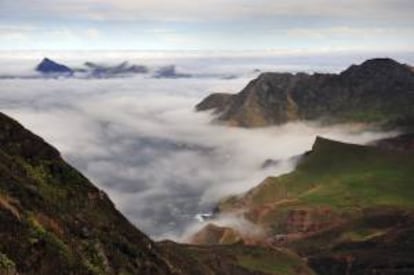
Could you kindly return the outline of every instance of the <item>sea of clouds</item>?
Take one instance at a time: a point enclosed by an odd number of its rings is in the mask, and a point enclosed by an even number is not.
[[[94,79],[63,78],[57,79],[0,79],[0,111],[10,115],[60,150],[64,158],[108,194],[120,211],[142,230],[154,238],[173,238],[180,241],[183,233],[197,222],[195,215],[210,212],[219,200],[229,195],[242,193],[260,183],[264,178],[290,172],[296,163],[291,158],[310,150],[314,140],[317,135],[354,143],[364,143],[395,134],[364,130],[354,125],[343,125],[332,127],[322,127],[315,123],[292,123],[281,126],[258,129],[231,128],[210,123],[212,116],[210,112],[196,113],[193,108],[203,98],[213,92],[237,93],[258,73],[256,69],[263,71],[338,71],[346,67],[335,59],[325,63],[294,59],[289,64],[288,59],[234,56],[230,57],[149,53],[143,54],[127,52],[122,54],[110,53],[55,53],[50,57],[64,63],[75,66],[91,60],[113,65],[126,59],[135,64],[154,67],[175,64],[180,72],[194,74],[193,78],[173,79],[156,79],[147,74],[120,78]],[[25,52],[15,55],[0,54],[1,67],[0,74],[28,75],[44,56],[44,52]],[[278,160],[277,165],[261,168],[266,159]],[[221,77],[227,75],[235,75],[230,79]]]

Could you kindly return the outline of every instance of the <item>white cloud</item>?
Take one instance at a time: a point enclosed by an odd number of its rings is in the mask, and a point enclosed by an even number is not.
[[[231,20],[249,17],[278,16],[282,15],[295,16],[319,16],[328,17],[375,18],[384,20],[393,18],[399,20],[403,19],[412,21],[413,2],[408,0],[362,0],[334,1],[328,0],[306,1],[300,0],[282,1],[260,0],[214,0],[198,1],[176,0],[154,0],[150,1],[138,0],[87,0],[83,1],[75,0],[61,0],[58,4],[51,0],[41,0],[35,2],[27,1],[7,1],[3,3],[5,11],[24,9],[34,14],[46,14],[87,18],[94,20],[108,20],[112,19],[121,20],[196,20]]]

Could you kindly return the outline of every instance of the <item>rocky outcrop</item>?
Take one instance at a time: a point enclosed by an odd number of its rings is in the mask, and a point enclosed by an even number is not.
[[[216,93],[210,95],[203,100],[203,101],[196,105],[196,110],[201,111],[209,110],[213,109],[215,113],[220,113],[224,111],[226,107],[231,101],[233,99],[234,95],[232,95],[224,93]]]
[[[64,75],[69,76],[73,75],[74,71],[70,68],[62,64],[60,64],[48,58],[45,58],[37,65],[36,70],[37,71],[44,74],[49,74]]]
[[[347,121],[360,122],[401,123],[405,121],[412,121],[414,117],[414,111],[412,107],[414,103],[414,74],[410,67],[387,58],[369,60],[359,65],[353,65],[339,74],[271,73],[263,73],[256,79],[252,81],[238,94],[231,96],[216,95],[217,98],[226,98],[225,104],[222,100],[211,101],[215,96],[209,96],[196,106],[197,110],[215,109],[220,113],[216,119],[235,126],[250,127],[258,127],[284,123],[297,120],[312,120],[319,119],[329,122],[342,122]]]

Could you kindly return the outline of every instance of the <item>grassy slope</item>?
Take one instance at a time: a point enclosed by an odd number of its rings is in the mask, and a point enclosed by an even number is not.
[[[268,236],[297,233],[303,234],[297,239],[292,239],[286,245],[301,254],[312,259],[315,270],[323,274],[342,274],[354,267],[353,273],[368,269],[377,264],[381,265],[381,260],[373,262],[375,258],[386,260],[389,266],[375,268],[393,272],[402,266],[407,270],[413,271],[414,243],[407,236],[414,231],[414,161],[413,153],[401,153],[370,147],[341,143],[319,138],[315,142],[312,152],[305,157],[295,171],[284,176],[268,178],[241,198],[231,198],[220,205],[221,211],[229,211],[233,208],[245,207],[249,210],[246,215],[254,222],[262,225],[268,229]],[[349,267],[348,259],[354,259],[354,266]]]
[[[355,145],[343,144],[319,138],[314,145],[313,152],[306,157],[293,173],[280,177],[267,179],[265,185],[260,186],[248,195],[251,203],[257,205],[284,199],[297,199],[299,203],[309,205],[325,205],[339,209],[368,207],[375,206],[383,206],[414,207],[414,203],[412,199],[414,195],[414,156],[411,155],[379,150],[375,148]]]
[[[293,253],[283,249],[278,249],[253,246],[247,246],[240,243],[229,245],[210,245],[206,246],[192,245],[182,245],[178,248],[174,243],[168,242],[162,242],[160,245],[172,260],[178,255],[186,260],[185,266],[191,266],[190,274],[236,274],[240,275],[249,274],[276,274],[274,275],[315,274],[298,256]],[[208,267],[201,270],[200,266]]]

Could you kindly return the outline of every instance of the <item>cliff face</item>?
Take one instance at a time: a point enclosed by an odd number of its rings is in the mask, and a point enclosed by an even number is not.
[[[389,59],[371,59],[359,65],[353,65],[339,74],[317,74],[263,73],[256,79],[252,81],[239,93],[233,96],[211,95],[197,105],[196,109],[200,111],[214,108],[219,114],[217,119],[234,126],[251,127],[257,127],[284,123],[288,121],[322,119],[328,122],[339,122],[346,121],[396,123],[401,124],[414,118],[414,112],[412,107],[414,103],[414,73],[410,67]],[[214,96],[220,100],[211,101]]]
[[[186,246],[170,242],[155,243],[132,225],[117,211],[105,193],[95,187],[82,175],[64,161],[57,150],[10,118],[0,112],[0,274],[136,274],[275,274],[277,270],[283,270],[284,274],[312,274],[312,272],[298,256],[282,251],[257,247],[246,247],[241,244],[225,247]]]
[[[411,273],[414,269],[414,244],[412,236],[414,229],[414,204],[411,198],[414,194],[414,157],[411,151],[400,151],[400,145],[411,144],[412,136],[406,135],[399,138],[385,140],[374,147],[346,144],[317,137],[311,152],[305,155],[294,172],[278,177],[270,177],[245,194],[222,201],[219,206],[219,213],[239,213],[243,211],[241,215],[253,223],[262,227],[266,235],[256,242],[271,247],[286,247],[305,257],[312,268],[319,274],[397,274]],[[203,239],[207,241],[222,240],[224,230],[222,236]],[[202,232],[203,236],[209,236],[207,226]],[[245,238],[239,234],[239,239]]]

